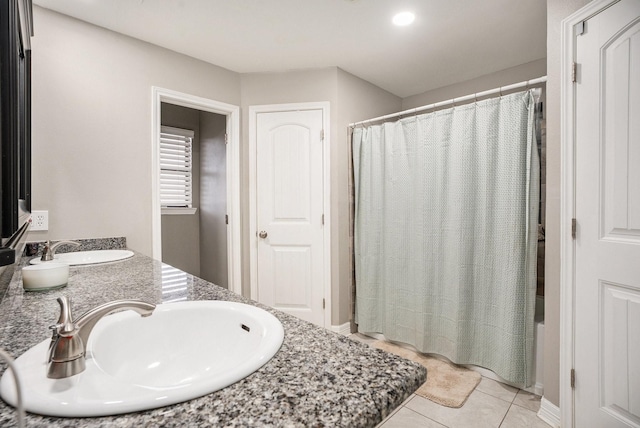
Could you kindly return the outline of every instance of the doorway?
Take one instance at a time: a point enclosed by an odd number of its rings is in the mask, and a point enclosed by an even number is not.
[[[152,122],[152,160],[153,182],[152,197],[153,209],[152,228],[153,258],[163,261],[165,251],[170,258],[176,256],[176,252],[185,252],[184,244],[198,253],[201,263],[196,263],[188,257],[180,256],[183,264],[189,260],[189,269],[193,269],[201,277],[222,286],[225,278],[227,288],[241,295],[240,249],[239,166],[239,107],[191,95],[154,87],[152,103],[153,107]],[[206,143],[199,146],[199,155],[208,159],[224,157],[217,165],[225,164],[224,178],[218,177],[217,183],[224,182],[226,197],[200,201],[197,220],[202,231],[217,235],[215,240],[196,238],[192,229],[179,239],[187,241],[180,245],[176,235],[166,234],[163,241],[163,225],[176,222],[174,218],[163,220],[160,198],[160,152],[161,128],[163,120],[163,108],[167,115],[178,113],[173,118],[173,126],[178,124],[177,120],[184,114],[198,115],[200,135],[205,134],[211,144]],[[208,162],[203,163],[201,158],[198,163],[200,175],[220,174],[218,167]],[[220,189],[211,188],[212,181],[210,177],[197,185],[204,193],[215,192]],[[220,210],[226,208],[225,225],[220,226]],[[219,263],[226,264],[225,275],[221,275]],[[220,142],[220,138],[226,141],[223,148],[214,141]],[[226,253],[220,256],[220,250]],[[225,131],[220,135],[221,129]]]
[[[228,288],[226,217],[227,213],[226,176],[226,116],[167,103],[161,103],[161,154],[162,262],[223,287]]]
[[[301,104],[258,106],[250,107],[250,246],[251,298],[282,311],[324,327],[330,326],[330,277],[329,134],[329,103],[305,103]]]
[[[561,331],[561,383],[562,426],[572,427],[640,427],[640,268],[638,264],[640,257],[640,131],[636,119],[640,101],[640,0],[606,0],[593,2],[563,21],[563,68],[573,71],[573,82],[563,86],[563,145],[562,260],[561,306],[563,327]]]

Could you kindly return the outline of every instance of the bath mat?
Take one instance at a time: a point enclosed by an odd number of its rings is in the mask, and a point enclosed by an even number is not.
[[[421,364],[427,368],[427,381],[414,393],[446,407],[458,408],[462,406],[481,380],[481,375],[474,371],[449,363],[438,358],[413,351],[386,341],[376,340],[372,346]]]

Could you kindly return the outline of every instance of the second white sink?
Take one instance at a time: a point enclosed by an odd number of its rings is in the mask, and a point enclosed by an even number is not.
[[[58,253],[54,255],[54,261],[60,263],[65,263],[72,266],[79,265],[83,265],[103,263],[118,261],[132,257],[135,254],[129,250],[95,250],[91,251],[83,251],[64,253]],[[32,264],[36,264],[47,263],[37,257],[29,261]]]

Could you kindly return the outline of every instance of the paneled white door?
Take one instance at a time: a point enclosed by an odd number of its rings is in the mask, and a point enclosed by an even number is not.
[[[575,263],[575,392],[574,415],[575,427],[640,427],[640,0],[622,0],[585,22],[584,34],[576,36],[577,81],[576,86],[576,164],[575,213],[577,220]]]
[[[324,327],[324,263],[323,200],[323,109],[257,113],[256,124],[256,210],[257,268],[257,301]]]

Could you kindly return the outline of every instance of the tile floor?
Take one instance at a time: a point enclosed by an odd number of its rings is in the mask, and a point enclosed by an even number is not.
[[[540,397],[484,377],[461,408],[455,409],[439,405],[425,398],[413,394],[387,418],[379,424],[377,428],[466,428],[470,427],[479,428],[550,428],[547,424],[535,415],[540,408]],[[361,334],[352,334],[350,338],[368,343],[375,340]]]

